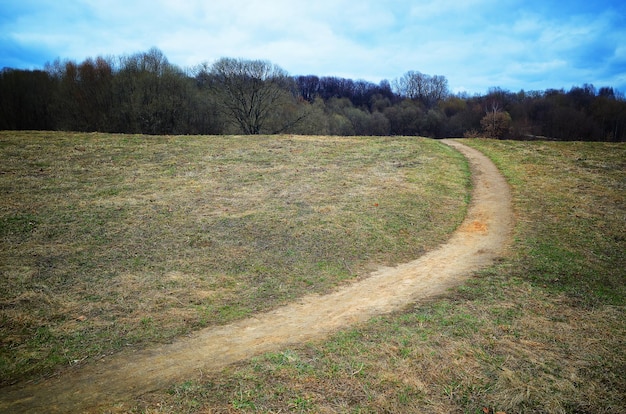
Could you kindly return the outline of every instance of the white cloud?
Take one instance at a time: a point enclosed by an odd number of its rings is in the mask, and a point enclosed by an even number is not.
[[[462,1],[454,0],[439,0],[437,1],[418,1],[411,5],[410,16],[417,19],[424,20],[436,19],[437,20],[463,15],[469,20],[476,19],[475,12],[482,9],[487,6],[498,4],[493,0],[466,0]],[[504,2],[500,1],[500,7],[505,7]]]
[[[333,75],[377,81],[385,78],[391,80],[412,69],[448,77],[451,88],[482,92],[491,85],[515,89],[527,84],[540,85],[550,81],[575,81],[572,76],[587,76],[581,82],[612,79],[623,82],[625,32],[621,12],[601,9],[594,13],[575,13],[560,5],[555,6],[540,0],[432,0],[383,2],[376,0],[322,0],[314,2],[303,0],[139,0],[130,2],[126,0],[81,0],[58,2],[24,0],[9,10],[16,15],[11,19],[0,20],[0,40],[19,46],[0,50],[13,50],[45,48],[56,56],[78,60],[97,55],[119,55],[145,51],[154,46],[160,48],[172,63],[186,67],[227,56],[267,59],[295,74]]]

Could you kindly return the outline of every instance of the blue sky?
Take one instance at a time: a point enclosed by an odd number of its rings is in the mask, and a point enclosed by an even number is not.
[[[38,69],[57,58],[81,61],[88,57],[126,55],[158,47],[170,62],[184,68],[226,57],[270,60],[293,75],[337,76],[378,82],[383,79],[394,80],[410,70],[447,77],[452,92],[484,93],[492,86],[514,91],[572,87],[592,82],[596,87],[611,86],[626,93],[626,1],[618,0],[316,0],[0,0],[0,67]]]

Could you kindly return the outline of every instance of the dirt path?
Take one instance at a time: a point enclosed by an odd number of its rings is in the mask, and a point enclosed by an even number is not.
[[[474,183],[471,206],[463,223],[446,244],[414,261],[392,268],[381,269],[366,279],[326,296],[313,295],[302,298],[296,303],[225,326],[206,329],[174,343],[136,352],[119,354],[67,374],[35,385],[15,386],[0,390],[0,412],[88,412],[115,406],[119,408],[136,397],[154,390],[165,389],[175,382],[194,377],[204,372],[218,370],[226,365],[293,344],[321,338],[343,327],[368,320],[372,316],[397,310],[419,299],[443,293],[450,287],[458,284],[476,270],[492,263],[508,245],[513,224],[513,216],[508,185],[493,163],[479,152],[455,141],[443,140],[449,145],[463,153],[469,161]]]

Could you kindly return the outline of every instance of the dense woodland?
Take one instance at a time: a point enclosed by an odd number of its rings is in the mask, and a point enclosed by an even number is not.
[[[223,58],[212,64],[204,63],[192,68],[182,69],[170,63],[160,50],[153,48],[148,51],[127,56],[90,58],[80,63],[68,60],[48,63],[43,70],[21,70],[6,68],[0,73],[0,130],[59,130],[157,134],[262,134],[283,133],[331,135],[416,135],[432,137],[488,136],[493,138],[616,141],[626,141],[626,98],[609,87],[599,88],[586,84],[566,90],[524,91],[512,92],[493,87],[484,95],[451,94],[446,77],[411,71],[392,81],[384,80],[378,84],[336,77],[292,76],[279,67],[266,61]]]

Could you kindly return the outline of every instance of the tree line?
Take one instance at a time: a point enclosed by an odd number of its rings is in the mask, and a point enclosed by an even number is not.
[[[568,90],[556,89],[512,92],[493,87],[484,95],[452,94],[446,77],[411,71],[392,81],[384,80],[379,83],[335,77],[291,76],[280,67],[267,61],[226,58],[184,69],[170,63],[160,50],[153,48],[148,51],[125,56],[88,58],[82,62],[58,59],[45,65],[44,70],[22,70],[6,68],[0,72],[0,130],[60,130],[155,134],[262,134],[285,133],[321,135],[415,135],[439,138],[485,136],[502,139],[538,139],[626,141],[626,98],[611,87],[596,88],[588,83]]]

